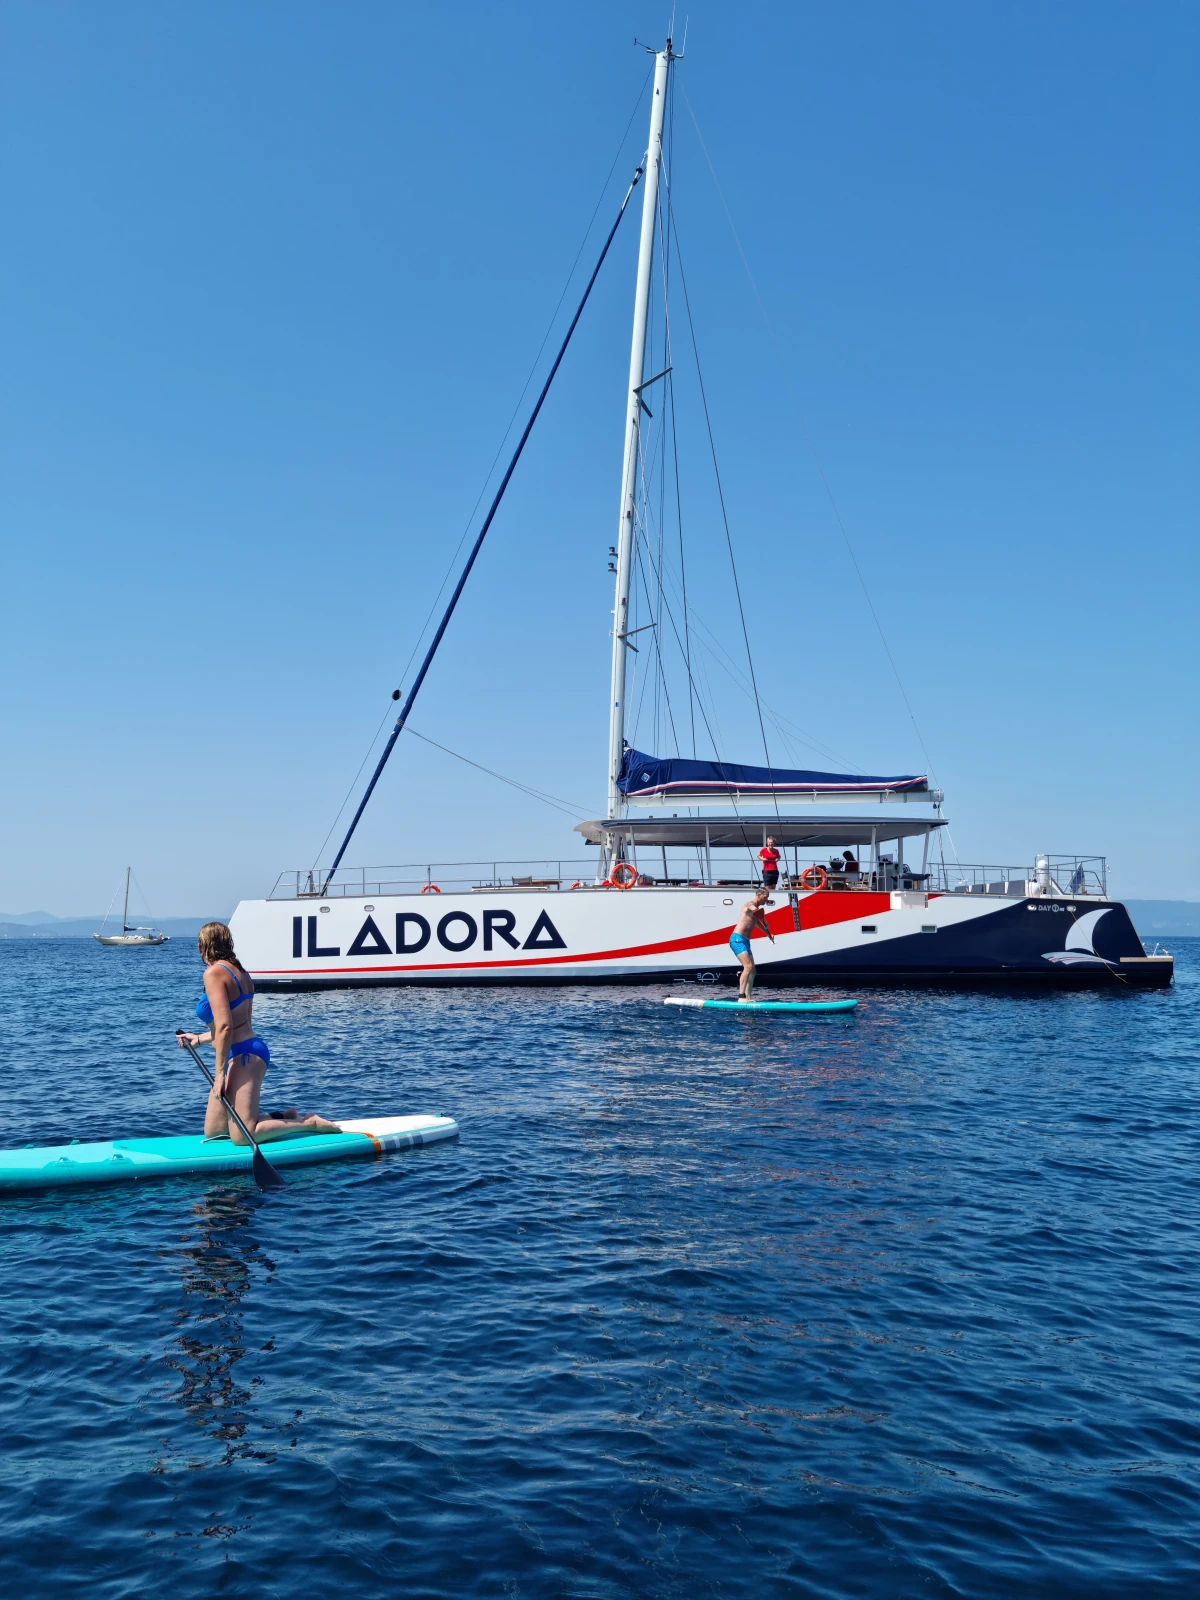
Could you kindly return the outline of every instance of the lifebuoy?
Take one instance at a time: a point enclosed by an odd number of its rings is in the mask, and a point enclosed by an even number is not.
[[[637,880],[638,875],[635,868],[627,862],[619,862],[612,870],[610,881],[612,885],[621,888],[630,888]],[[622,877],[618,874],[628,874],[628,877]]]
[[[420,892],[422,895],[431,893],[440,894],[441,892],[440,888],[435,884],[430,883],[423,887]]]
[[[582,887],[582,882],[579,880],[577,880],[571,884],[570,889],[574,890]]]
[[[802,886],[811,891],[816,891],[824,888],[828,881],[828,875],[825,869],[819,865],[812,865],[803,872],[800,879]]]

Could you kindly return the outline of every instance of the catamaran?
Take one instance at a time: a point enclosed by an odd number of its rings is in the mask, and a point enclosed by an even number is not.
[[[653,536],[646,425],[656,384],[672,384],[669,338],[649,350],[663,370],[647,373],[652,276],[671,246],[669,172],[664,166],[664,116],[675,55],[670,39],[655,55],[648,144],[581,301],[376,768],[331,865],[282,874],[268,898],[240,902],[231,921],[239,951],[260,991],[411,984],[732,983],[740,969],[728,942],[738,907],[759,879],[759,852],[773,839],[781,873],[766,916],[774,940],[755,944],[760,984],[933,984],[1158,987],[1172,982],[1172,957],[1144,950],[1125,907],[1109,896],[1103,856],[1039,854],[1032,863],[992,867],[945,860],[944,796],[927,774],[867,775],[794,767],[733,762],[693,751],[660,757],[634,748],[629,707],[630,659],[650,639],[661,663],[665,631],[687,632],[688,597],[671,612]],[[347,868],[342,859],[423,683],[620,223],[640,183],[642,200],[618,529],[609,567],[615,573],[606,815],[577,825],[585,855],[545,862],[483,862]],[[638,623],[630,604],[648,571],[657,574],[659,605],[650,621]]]

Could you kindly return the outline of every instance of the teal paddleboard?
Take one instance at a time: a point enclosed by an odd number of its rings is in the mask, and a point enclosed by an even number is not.
[[[81,1184],[110,1183],[187,1174],[214,1175],[251,1171],[253,1155],[251,1148],[235,1145],[227,1138],[205,1140],[201,1134],[94,1142],[0,1151],[0,1191],[42,1189]],[[271,1165],[282,1168],[332,1160],[375,1157],[385,1152],[407,1149],[457,1136],[458,1124],[447,1116],[422,1115],[370,1118],[341,1123],[342,1133],[306,1136],[265,1142],[261,1147]]]
[[[732,1001],[667,997],[664,1004],[693,1008],[716,1009],[746,1013],[814,1013],[843,1012],[853,1010],[858,1004],[857,1000],[817,1001],[803,1002],[751,1001]]]

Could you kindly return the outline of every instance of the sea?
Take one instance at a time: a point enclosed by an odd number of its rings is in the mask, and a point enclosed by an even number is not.
[[[855,1014],[748,1016],[665,1007],[666,988],[414,991],[262,996],[254,1020],[273,1051],[268,1098],[332,1116],[446,1111],[461,1124],[458,1140],[377,1160],[288,1170],[284,1190],[264,1195],[240,1175],[12,1196],[0,1200],[0,1587],[6,1595],[449,1597],[1110,1597],[1200,1595],[1200,939],[1177,939],[1173,989],[1066,994],[861,991]],[[206,1086],[172,1034],[191,1020],[201,972],[191,939],[141,951],[46,939],[0,943],[3,1146],[200,1130]]]

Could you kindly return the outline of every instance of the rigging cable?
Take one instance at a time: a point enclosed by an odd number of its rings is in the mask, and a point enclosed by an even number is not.
[[[691,645],[687,591],[679,475],[679,467],[673,374],[669,372],[667,380],[670,414],[673,469],[675,482],[675,496],[683,622],[684,628],[683,651],[688,682],[689,710],[692,750],[692,758],[696,759],[696,744],[694,690],[692,675]]]
[[[692,107],[681,84],[681,89],[698,139],[732,233],[740,257],[766,327],[788,391],[853,567],[925,759],[929,773],[937,784],[936,772],[867,585],[848,535],[846,527],[796,393],[778,341],[755,280]]]
[[[773,772],[754,666],[720,472],[693,322],[669,184],[664,174],[664,186],[667,190],[667,207],[692,346],[723,523],[746,652],[749,671],[768,775]],[[772,782],[772,796],[776,817],[780,821],[778,797]]]
[[[665,383],[663,429],[665,434],[667,407],[670,412],[671,441],[682,607],[684,657],[688,686],[692,758],[696,759],[695,688],[692,677],[689,615],[684,547],[676,414],[673,373],[673,361],[668,292],[669,234],[662,221],[662,201],[660,195],[660,246],[663,261],[664,355],[667,372]],[[675,98],[672,83],[669,105],[667,174],[673,174],[674,118]]]
[[[679,588],[681,610],[687,606],[684,621],[689,613],[692,625],[697,629],[696,650],[711,654],[716,664],[748,698],[753,698],[752,690],[744,673],[725,649],[719,637],[708,625],[698,610],[688,604],[680,582]],[[786,718],[764,699],[761,703],[767,720],[773,724],[791,750],[795,738],[823,759],[843,768],[852,768],[860,764],[833,749]],[[670,574],[664,562],[663,571],[655,574],[659,586],[665,589]],[[670,617],[670,600],[664,595],[663,603]],[[706,685],[707,691],[711,696],[711,685]],[[701,655],[692,658],[697,661],[703,659]],[[800,757],[801,762],[811,758]],[[678,628],[675,636],[679,643]]]
[[[431,642],[390,737],[386,744],[345,836],[334,858],[322,892],[327,889],[370,799],[421,688],[515,470],[576,329],[632,196],[644,170],[639,164],[628,188],[581,299],[494,497],[441,620]]]
[[[658,727],[657,696],[660,691],[665,702],[672,738],[678,751],[678,738],[662,658],[659,637],[661,630],[661,612],[659,619],[652,626],[658,671],[656,680],[655,733],[657,741]],[[650,581],[646,574],[640,540],[633,548],[638,573],[649,605],[653,591]],[[645,560],[649,562],[652,573],[654,569],[653,558],[647,549]],[[661,579],[658,591],[662,599]],[[637,719],[635,719],[634,729],[636,738]]]
[[[132,882],[142,900],[145,911],[152,924],[155,919],[147,898],[144,893],[139,882],[131,872],[130,874]]]
[[[413,727],[407,727],[405,731],[460,761],[522,792],[580,820],[587,818],[589,809],[580,807],[574,803],[538,790],[506,776],[471,759],[418,732]]]
[[[458,543],[449,561],[446,572],[400,677],[400,683],[406,678],[443,593],[455,569],[458,557],[465,542],[526,395],[569,289],[577,267],[627,140],[629,132],[644,97],[646,84],[653,72],[652,67],[643,82],[577,251],[567,275],[561,292],[518,398]]]
[[[403,683],[415,659],[433,616],[455,569],[459,556],[502,453],[554,326],[626,142],[635,117],[644,97],[646,85],[653,73],[652,67],[643,82],[574,259],[564,282],[563,287],[514,408],[449,563],[399,679]],[[389,701],[367,747],[366,751],[313,862],[314,870],[351,798],[383,728],[391,715],[392,703]]]

